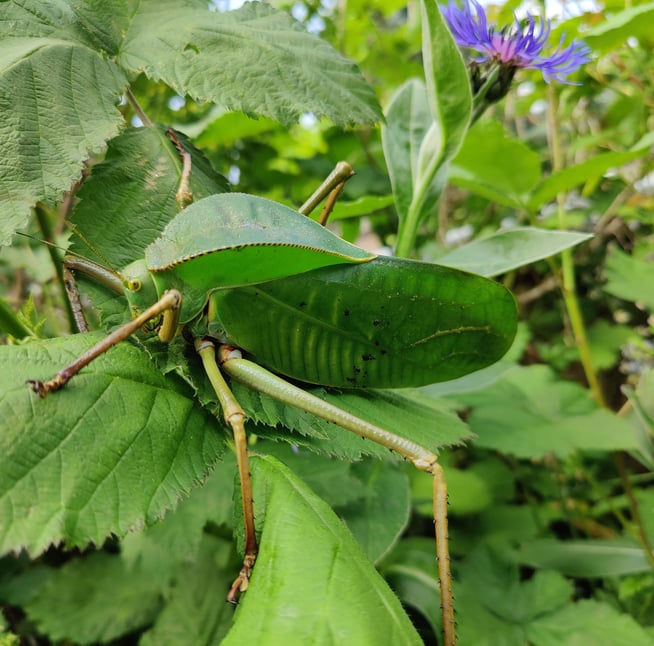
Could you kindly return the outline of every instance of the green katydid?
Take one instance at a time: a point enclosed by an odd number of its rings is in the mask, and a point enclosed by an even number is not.
[[[515,303],[507,290],[487,279],[436,265],[376,256],[350,245],[298,212],[262,198],[237,194],[220,194],[198,201],[174,217],[158,239],[146,249],[145,258],[130,264],[118,276],[86,260],[69,259],[68,266],[89,274],[127,297],[133,318],[47,382],[30,381],[33,390],[43,396],[59,388],[97,356],[154,320],[161,340],[170,340],[181,328],[193,341],[235,436],[246,528],[244,565],[230,592],[230,598],[246,588],[257,553],[242,409],[231,394],[216,363],[216,344],[222,370],[231,378],[326,419],[392,449],[434,476],[434,510],[445,644],[455,643],[447,542],[446,489],[443,474],[433,453],[322,401],[260,367],[300,381],[343,388],[376,388],[418,386],[454,378],[491,364],[505,353],[515,333]],[[351,172],[345,165],[300,210],[307,213],[322,196],[336,194]],[[256,363],[241,358],[241,351],[250,354]],[[488,322],[489,308],[494,310],[493,325]]]

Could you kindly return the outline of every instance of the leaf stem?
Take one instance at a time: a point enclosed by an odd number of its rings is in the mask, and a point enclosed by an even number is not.
[[[590,389],[596,402],[605,409],[607,405],[595,369],[589,346],[584,322],[576,291],[576,284],[574,262],[571,248],[561,252],[561,264],[562,278],[561,289],[565,305],[569,318],[573,336],[579,350],[581,363]],[[549,85],[548,90],[549,113],[548,118],[548,134],[552,163],[552,173],[563,169],[564,159],[561,141],[558,113],[558,99],[554,85]],[[561,192],[557,197],[559,227],[562,231],[568,229],[567,224],[564,205],[565,195]]]
[[[154,125],[138,102],[136,98],[129,87],[125,90],[125,96],[144,126],[148,127],[152,127]]]

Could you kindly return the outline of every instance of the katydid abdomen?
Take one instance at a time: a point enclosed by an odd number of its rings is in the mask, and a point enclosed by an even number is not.
[[[219,320],[218,325],[228,341],[250,353],[258,362],[276,372],[301,381],[335,387],[372,388],[396,388],[418,386],[456,378],[494,363],[506,352],[515,334],[515,300],[503,286],[485,278],[441,266],[393,258],[380,257],[365,264],[320,269],[297,276],[245,288],[216,291],[212,296],[212,308]]]

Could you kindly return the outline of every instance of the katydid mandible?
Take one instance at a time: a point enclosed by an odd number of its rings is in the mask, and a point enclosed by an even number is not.
[[[244,566],[230,591],[230,600],[246,588],[257,553],[243,420],[245,416],[226,384],[216,363],[215,346],[219,346],[221,368],[233,379],[313,413],[394,450],[434,477],[434,510],[445,644],[455,644],[454,624],[447,545],[446,488],[442,471],[433,453],[328,404],[261,368],[301,381],[343,388],[374,388],[419,386],[458,377],[493,363],[505,353],[515,333],[515,303],[504,287],[480,277],[436,265],[376,256],[347,243],[303,215],[270,200],[237,194],[220,194],[198,201],[174,217],[158,239],[146,249],[145,258],[130,264],[118,276],[86,260],[70,259],[67,266],[87,273],[127,297],[133,318],[45,383],[35,379],[29,383],[41,397],[60,388],[94,358],[154,320],[161,340],[168,341],[183,328],[191,336],[235,436],[246,528]],[[300,209],[305,214],[327,194],[332,201],[352,171],[346,164]],[[490,308],[502,312],[501,324],[489,325],[487,314]],[[241,351],[248,353],[257,363],[241,359]]]

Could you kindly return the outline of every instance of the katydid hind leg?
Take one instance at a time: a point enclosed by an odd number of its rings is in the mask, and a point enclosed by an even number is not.
[[[438,464],[436,455],[423,447],[353,415],[289,383],[260,366],[241,357],[240,353],[230,346],[224,345],[219,348],[220,363],[224,372],[237,381],[282,402],[299,408],[338,425],[347,430],[395,451],[413,463],[415,467],[430,474],[433,479],[433,497],[436,549],[440,587],[440,600],[443,629],[443,642],[445,646],[454,646],[456,642],[448,537],[447,498],[447,485],[442,467]]]
[[[355,173],[350,164],[344,161],[339,161],[328,176],[314,192],[298,210],[302,215],[309,215],[323,199],[327,197],[327,201],[319,219],[320,224],[325,224],[329,216],[338,197],[342,191],[346,181],[351,178]]]

